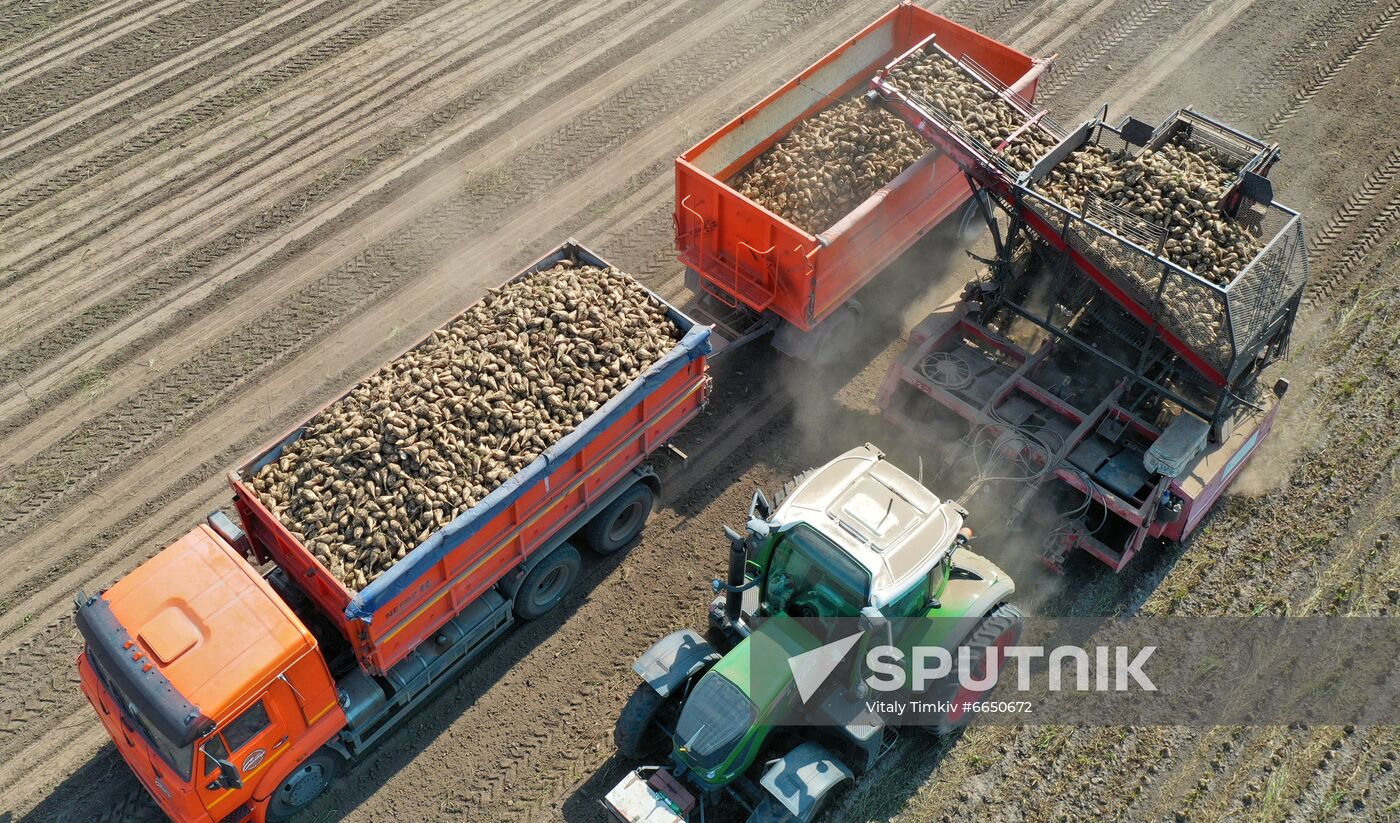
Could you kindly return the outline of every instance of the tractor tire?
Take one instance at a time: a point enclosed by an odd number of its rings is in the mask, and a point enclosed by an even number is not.
[[[639,481],[625,491],[584,526],[582,536],[589,548],[597,554],[605,556],[615,553],[630,545],[642,532],[653,508],[655,496],[650,486],[645,482]]]
[[[770,795],[765,797],[753,810],[747,818],[745,823],[810,823],[820,818],[826,807],[831,796],[839,791],[844,786],[837,786],[832,791],[818,799],[816,803],[802,819],[794,815],[779,801]]]
[[[662,750],[666,742],[666,734],[656,721],[668,700],[645,682],[639,685],[622,709],[614,729],[614,740],[617,749],[622,756],[635,761],[643,761]]]
[[[781,487],[775,494],[773,502],[773,507],[775,511],[789,495],[804,481],[813,474],[816,468],[809,468],[795,476]]]
[[[323,748],[314,753],[291,772],[271,795],[266,819],[272,823],[282,823],[309,807],[333,783],[341,761],[340,756],[331,750]]]
[[[555,608],[568,592],[577,578],[582,567],[582,559],[578,549],[566,542],[557,547],[527,573],[516,594],[514,610],[519,618],[526,621],[537,619]]]
[[[1002,602],[981,619],[963,643],[973,649],[970,662],[980,676],[989,649],[1013,645],[1019,640],[1024,624],[1024,614],[1016,606]],[[983,691],[967,690],[955,681],[941,698],[953,701],[954,709],[944,715],[932,726],[938,735],[950,735],[964,727],[976,716],[976,712],[963,706],[984,702],[996,685]]]

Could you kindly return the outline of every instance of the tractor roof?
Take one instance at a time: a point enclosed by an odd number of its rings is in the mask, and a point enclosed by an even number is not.
[[[965,512],[956,502],[941,500],[916,480],[887,461],[878,448],[868,444],[851,450],[811,473],[782,503],[771,519],[777,529],[805,522],[846,551],[870,572],[872,582],[871,605],[882,606],[907,591],[915,582],[927,576],[947,552],[962,525]]]

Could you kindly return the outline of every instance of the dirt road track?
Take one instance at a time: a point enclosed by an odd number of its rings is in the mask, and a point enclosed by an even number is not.
[[[885,9],[887,2],[0,4],[0,808],[38,819],[139,818],[152,813],[108,746],[104,747],[70,675],[72,591],[109,582],[176,535],[223,497],[220,471],[402,344],[568,233],[595,246],[663,292],[680,293],[671,255],[669,161],[681,150]],[[672,486],[668,507],[627,559],[595,566],[565,614],[516,633],[489,660],[406,728],[314,810],[313,819],[464,816],[472,819],[593,816],[591,798],[615,771],[607,733],[631,679],[625,665],[659,630],[694,623],[715,569],[717,524],[734,517],[753,484],[822,460],[791,403],[772,403],[762,386],[787,370],[767,354],[740,362],[711,411],[688,435],[706,461]],[[1065,56],[1046,86],[1066,121],[1106,98],[1157,117],[1183,102],[1236,119],[1283,142],[1288,153],[1277,177],[1314,229],[1314,303],[1319,318],[1350,302],[1356,284],[1379,288],[1378,260],[1400,214],[1400,150],[1375,139],[1395,105],[1376,79],[1392,76],[1400,2],[951,1],[933,6],[1033,51]],[[1383,735],[979,730],[937,759],[902,750],[893,773],[920,775],[939,762],[930,800],[904,779],[878,804],[869,783],[851,799],[850,813],[971,819],[938,793],[945,773],[965,775],[987,814],[1017,808],[998,786],[1021,785],[1047,769],[1066,775],[1054,808],[1075,817],[1107,804],[1119,789],[1138,799],[1125,816],[1210,818],[1216,791],[1240,804],[1268,763],[1302,764],[1342,740],[1328,770],[1281,781],[1325,806],[1345,771],[1380,767],[1397,742]],[[1306,600],[1342,585],[1359,561],[1393,586],[1395,554],[1363,552],[1358,506],[1312,474],[1261,500],[1233,502],[1189,554],[1102,584],[1089,605],[1148,599],[1187,612]],[[1376,496],[1365,511],[1385,511],[1394,453],[1380,450],[1353,466],[1358,423],[1393,416],[1378,381],[1346,390],[1388,339],[1338,338],[1305,346],[1298,368],[1350,353],[1354,365],[1318,379],[1310,391],[1349,414],[1331,448],[1334,471],[1371,480]],[[891,334],[844,386],[784,386],[781,397],[805,391],[857,439],[887,437],[868,405],[873,383],[899,346]],[[1321,556],[1302,543],[1268,559],[1248,559],[1280,520],[1331,504],[1343,545],[1318,569]],[[1362,307],[1343,330],[1384,334],[1385,315]],[[1101,765],[1096,790],[1071,780],[1088,766]]]

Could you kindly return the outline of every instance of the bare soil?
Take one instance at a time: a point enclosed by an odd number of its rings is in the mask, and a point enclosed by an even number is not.
[[[0,0],[0,517],[0,812],[15,820],[147,820],[159,816],[105,739],[75,683],[72,593],[107,586],[225,501],[224,469],[570,234],[671,298],[683,293],[671,238],[671,163],[677,154],[890,7],[889,0],[692,3],[687,0],[416,0],[193,3],[186,0]],[[999,550],[1028,601],[1066,612],[1386,614],[1400,608],[1398,452],[1400,147],[1394,133],[1400,0],[954,0],[929,6],[1034,53],[1063,55],[1041,92],[1062,122],[1089,116],[1103,101],[1151,121],[1188,104],[1282,143],[1278,196],[1306,216],[1314,275],[1290,361],[1280,371],[1294,382],[1280,430],[1227,501],[1186,548],[1144,556],[1118,577],[1085,566],[1053,579],[1020,568],[1025,546]],[[716,370],[715,400],[678,442],[690,463],[663,462],[667,494],[638,547],[587,567],[581,585],[557,613],[520,629],[337,784],[307,819],[601,819],[596,800],[627,766],[611,750],[611,725],[633,682],[629,662],[662,632],[703,622],[709,580],[723,568],[722,523],[738,524],[750,493],[868,439],[907,465],[917,459],[874,411],[874,391],[908,330],[973,272],[946,227],[904,257],[864,301],[873,316],[865,346],[840,368],[815,376],[756,346]],[[847,795],[835,820],[1395,820],[1400,733],[1392,728],[982,728],[932,746],[904,744]]]

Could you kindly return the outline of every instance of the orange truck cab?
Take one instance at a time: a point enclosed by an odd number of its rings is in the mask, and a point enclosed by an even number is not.
[[[268,808],[285,813],[297,806],[296,791],[320,793],[315,781],[328,779],[335,763],[307,761],[346,724],[334,684],[314,637],[266,581],[211,526],[202,524],[102,593],[78,598],[76,620],[87,647],[78,660],[82,688],[125,760],[168,816],[180,821],[264,820]],[[287,778],[300,769],[302,780]]]

